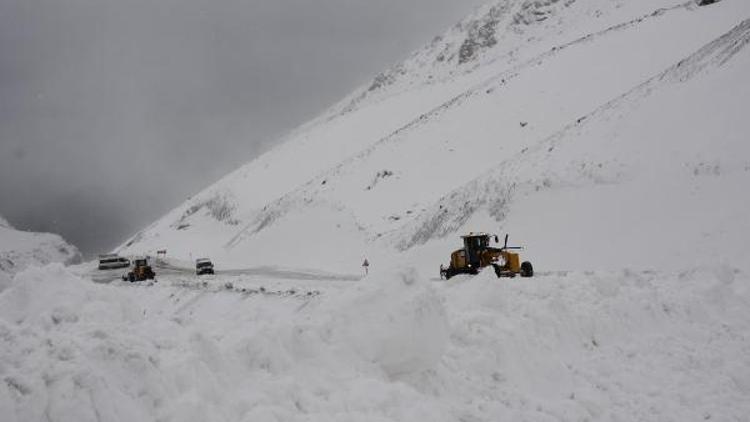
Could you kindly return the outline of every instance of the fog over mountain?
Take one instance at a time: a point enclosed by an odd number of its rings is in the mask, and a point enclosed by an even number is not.
[[[479,1],[417,0],[411,2],[350,0],[299,1],[171,0],[164,1],[4,0],[0,5],[0,152],[0,210],[17,228],[61,233],[87,253],[109,248],[194,193],[271,146],[286,131],[293,128],[417,48],[467,13]]]

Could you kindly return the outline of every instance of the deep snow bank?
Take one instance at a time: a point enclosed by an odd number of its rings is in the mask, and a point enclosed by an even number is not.
[[[30,266],[39,265],[45,265],[55,262],[60,262],[68,264],[80,262],[81,255],[76,247],[66,242],[63,238],[56,234],[31,232],[17,230],[0,216],[0,274],[5,273],[0,276],[0,291],[3,285],[2,278],[8,278]]]
[[[41,269],[31,269],[19,274],[0,296],[0,379],[0,414],[9,415],[9,421],[58,420],[171,420],[178,421],[235,420],[376,420],[374,414],[411,420],[411,415],[439,420],[433,404],[419,410],[411,405],[424,401],[419,392],[397,379],[437,367],[449,340],[443,304],[434,289],[409,270],[320,296],[306,297],[243,294],[239,292],[170,286],[168,278],[153,286],[101,285],[79,278],[58,264]]]
[[[157,285],[98,285],[77,277],[59,264],[20,273],[0,296],[0,411],[4,421],[71,420],[144,421],[369,421],[612,420],[743,420],[750,411],[750,324],[745,314],[750,304],[750,277],[725,266],[666,274],[642,272],[546,274],[531,280],[498,280],[488,274],[441,283],[426,281],[410,269],[372,276],[359,282],[332,284],[314,296],[261,294],[194,285],[187,289],[164,277]],[[218,277],[211,282],[219,286],[236,279]]]
[[[452,328],[451,346],[437,375],[446,384],[441,395],[470,397],[473,411],[463,410],[479,420],[635,420],[662,421],[707,420],[746,421],[750,408],[746,399],[750,391],[750,325],[747,318],[750,292],[748,276],[727,267],[698,269],[670,274],[643,272],[553,274],[528,281],[518,279],[500,284],[489,275],[452,282],[445,291]]]

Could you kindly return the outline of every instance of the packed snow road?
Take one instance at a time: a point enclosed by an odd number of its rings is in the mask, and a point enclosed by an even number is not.
[[[497,280],[489,271],[475,277],[459,276],[443,283],[430,282],[408,267],[387,273],[374,272],[360,281],[265,279],[247,275],[220,275],[204,278],[175,274],[157,283],[95,283],[58,264],[21,273],[0,294],[0,412],[4,421],[209,421],[483,421],[506,420],[555,421],[608,420],[679,421],[690,420],[747,421],[750,408],[750,328],[747,312],[750,301],[750,276],[723,266],[672,273],[629,271],[556,273],[533,278]]]
[[[359,281],[362,276],[329,273],[311,270],[293,269],[285,269],[268,266],[261,266],[242,269],[215,269],[216,276],[231,276],[240,277],[245,276],[259,279],[325,281]],[[154,261],[152,265],[157,275],[157,279],[165,277],[172,279],[182,277],[197,276],[194,268],[165,261]],[[128,269],[102,270],[96,269],[92,263],[81,268],[80,275],[91,278],[96,283],[108,283],[121,279],[123,274],[127,273]]]

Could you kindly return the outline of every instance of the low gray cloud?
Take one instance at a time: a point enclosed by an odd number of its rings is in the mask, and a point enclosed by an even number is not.
[[[112,247],[129,234],[147,224],[194,193],[269,147],[279,134],[305,121],[454,23],[481,1],[415,0],[408,2],[393,0],[281,0],[277,1],[223,0],[0,0],[0,212],[20,228],[59,232],[89,253]]]

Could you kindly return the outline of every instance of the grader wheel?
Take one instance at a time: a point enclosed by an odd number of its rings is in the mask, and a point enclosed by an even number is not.
[[[532,264],[528,261],[524,261],[521,265],[520,269],[520,273],[521,277],[533,277],[533,268]]]

